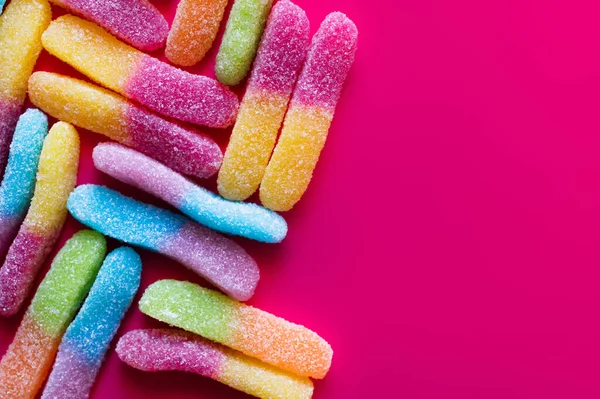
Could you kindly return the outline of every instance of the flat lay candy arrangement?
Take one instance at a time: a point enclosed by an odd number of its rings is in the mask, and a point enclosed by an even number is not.
[[[172,25],[148,0],[50,0],[65,12],[54,19],[49,0],[0,0],[0,117],[0,256],[5,257],[0,270],[0,318],[14,317],[26,309],[11,345],[0,361],[0,399],[93,398],[94,383],[108,352],[114,349],[124,365],[147,372],[180,371],[204,376],[246,393],[264,399],[305,399],[313,397],[314,380],[325,379],[333,360],[333,349],[317,332],[246,304],[260,284],[260,265],[234,237],[263,243],[266,251],[284,241],[289,229],[284,212],[298,206],[318,167],[318,161],[357,50],[358,29],[343,12],[333,12],[320,22],[312,38],[308,13],[289,0],[180,0]],[[148,194],[153,203],[138,200],[114,187],[76,183],[86,136],[81,129],[101,135],[102,140],[88,156],[96,169],[115,180]],[[163,254],[205,281],[206,285],[164,278],[150,285],[135,302],[144,269],[143,252]],[[165,326],[117,333],[122,321],[129,312],[139,311]],[[79,76],[34,70],[42,50],[76,70]],[[214,78],[179,69],[200,63],[212,50],[216,55]],[[55,248],[64,225],[70,216],[88,228],[75,233],[61,248]],[[214,137],[229,126],[233,130],[223,150]],[[216,193],[204,187],[202,179],[216,177]],[[150,53],[163,49],[167,62]],[[39,275],[45,262],[52,262],[48,273]],[[225,29],[221,43],[216,40],[222,25]],[[110,251],[107,238],[119,244]]]

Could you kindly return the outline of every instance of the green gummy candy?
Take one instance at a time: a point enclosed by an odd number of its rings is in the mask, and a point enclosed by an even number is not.
[[[236,312],[235,302],[224,295],[212,290],[206,289],[192,283],[172,280],[160,280],[149,286],[144,293],[139,303],[140,310],[147,315],[158,320],[197,334],[209,339],[219,342],[227,339],[230,335],[229,327]]]
[[[217,78],[221,83],[228,85],[236,85],[242,81],[249,71],[256,54],[260,41],[273,0],[236,0],[232,7],[223,38],[216,60],[215,70]]]
[[[38,289],[33,299],[28,311],[49,335],[61,334],[69,325],[87,294],[96,277],[106,253],[106,239],[99,233],[88,229],[77,233],[66,243],[53,260],[51,267]]]

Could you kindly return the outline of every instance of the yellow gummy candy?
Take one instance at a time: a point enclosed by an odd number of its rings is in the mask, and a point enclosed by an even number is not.
[[[71,15],[66,15],[53,21],[42,36],[42,42],[45,49],[52,54],[71,65],[76,66],[79,71],[106,87],[118,92],[123,92],[126,86],[128,78],[144,54],[122,42],[97,25]],[[101,56],[102,61],[98,62]]]
[[[69,195],[74,188],[76,183],[79,158],[79,150],[80,146],[78,134],[73,126],[64,122],[58,122],[52,127],[45,140],[40,159],[36,185],[34,195],[25,222],[30,231],[43,235],[55,234],[57,229],[61,228],[67,213],[66,205]]]
[[[51,20],[51,11],[49,3],[45,0],[12,0],[0,18],[0,98],[9,99],[22,102],[25,98],[28,79],[32,72],[42,48],[41,37]]]
[[[314,388],[312,383],[308,378],[304,378],[292,375],[277,368],[265,364],[259,361],[232,350],[226,350],[229,356],[223,365],[217,380],[233,388],[253,395],[260,398],[278,398],[301,399],[311,398]]]
[[[288,97],[273,93],[263,95],[259,93],[247,93],[243,100],[233,132],[218,176],[218,191],[224,197],[231,200],[245,200],[257,190],[260,184],[276,141],[281,121],[287,108]]]
[[[64,120],[94,132],[99,132],[116,141],[127,144],[131,142],[127,129],[127,121],[124,116],[128,106],[128,101],[114,93],[89,83],[76,79],[48,72],[35,72],[29,80],[29,97],[36,106],[59,120]]]
[[[288,111],[280,138],[266,170],[260,188],[260,200],[265,207],[277,211],[288,211],[299,201],[309,185],[313,172],[325,143],[330,125],[334,115],[325,108],[308,106],[292,105]]]

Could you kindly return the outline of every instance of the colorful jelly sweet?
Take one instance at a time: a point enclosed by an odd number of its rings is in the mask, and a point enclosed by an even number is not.
[[[259,187],[272,152],[302,63],[305,59],[310,39],[309,34],[309,21],[304,11],[290,1],[280,0],[272,9],[258,52],[249,81],[225,155],[222,167],[219,172],[218,189],[222,196],[231,200],[244,200],[253,194]]]
[[[73,216],[82,223],[106,235],[126,243],[158,252],[178,261],[198,274],[232,297],[241,300],[248,300],[253,294],[259,279],[259,270],[253,259],[235,242],[178,214],[137,201],[105,187],[92,185],[84,185],[76,188],[70,196],[67,207]]]
[[[186,129],[172,122],[168,121],[112,92],[89,83],[68,77],[46,72],[35,72],[29,80],[29,97],[34,104],[55,118],[65,121],[105,136],[137,150],[167,165],[178,172],[200,178],[206,178],[216,173],[221,164],[223,155],[219,147],[211,138],[196,131]]]
[[[321,152],[326,140],[343,84],[353,62],[357,46],[358,31],[354,23],[343,14],[336,12],[327,16],[312,41],[308,56],[297,83],[284,123],[281,135],[265,172],[260,189],[260,199],[265,207],[278,211],[286,211],[291,209],[301,198],[308,187]]]
[[[12,0],[0,18],[0,174],[4,170],[7,160],[11,139],[24,102],[26,97],[27,81],[32,72],[38,57],[42,49],[41,37],[51,20],[51,9],[47,0]]]
[[[28,210],[34,191],[39,160],[45,138],[48,131],[48,119],[41,111],[34,109],[29,109],[20,117],[11,143],[7,167],[0,188],[0,253],[5,254],[16,234]]]
[[[170,31],[168,37],[165,55],[172,63],[183,66],[190,66],[195,64],[201,60],[211,48],[218,32],[221,21],[227,4],[227,0],[181,0],[178,5],[175,17]]]
[[[250,69],[258,47],[273,0],[235,0],[230,13],[221,45],[216,60],[215,71],[217,78],[221,83],[229,85],[236,85],[244,79]]]
[[[309,378],[295,376],[217,344],[212,343],[196,335],[176,329],[132,330],[119,339],[116,351],[122,361],[135,368],[150,372],[175,370],[195,373],[216,380],[233,388],[263,399],[308,399],[312,397],[313,385]]]
[[[119,328],[122,319],[129,308],[139,287],[141,275],[141,258],[132,248],[122,247],[113,251],[107,256],[81,309],[67,330],[61,342],[55,362],[43,392],[42,399],[68,398],[73,399],[87,399],[110,344]]]
[[[139,303],[140,311],[158,320],[200,335],[267,363],[301,376],[323,378],[330,368],[333,352],[328,343],[312,331],[302,326],[294,324],[268,313],[233,300],[217,292],[191,283],[172,280],[160,280],[147,288]]]
[[[44,141],[38,168],[37,181],[30,207],[17,235],[9,249],[3,266],[0,270],[0,315],[9,316],[17,312],[29,293],[40,268],[59,236],[67,215],[67,200],[76,183],[80,148],[79,137],[74,127],[68,123],[58,122],[50,130]]]
[[[118,40],[99,26],[71,15],[67,15],[54,20],[42,36],[42,42],[45,49],[100,84],[125,96],[161,114],[191,123],[219,128],[227,127],[234,122],[239,104],[235,94],[215,80],[183,71],[139,51]]]
[[[40,285],[29,307],[26,312],[13,341],[0,362],[0,398],[5,399],[33,399],[40,389],[50,370],[63,335],[89,291],[106,253],[106,241],[99,233],[87,230],[77,233],[68,241],[55,258],[49,271]]]
[[[167,22],[160,12],[147,0],[120,0],[116,1],[96,0],[49,0],[53,3],[98,24],[120,39],[141,50],[152,51],[159,49],[165,44],[169,28]]]
[[[162,164],[140,153],[115,143],[104,143],[97,145],[93,152],[93,158],[96,168],[119,180],[148,192],[162,199],[199,223],[213,229],[224,233],[242,236],[259,241],[271,243],[281,242],[287,234],[287,224],[283,218],[275,213],[255,204],[239,202],[228,201],[199,186]]]

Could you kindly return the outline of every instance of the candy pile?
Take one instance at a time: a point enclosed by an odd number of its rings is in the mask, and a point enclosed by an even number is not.
[[[70,13],[53,20],[48,0],[9,0],[0,20],[0,172],[4,172],[0,188],[0,256],[6,256],[0,271],[0,316],[14,316],[25,304],[45,260],[53,250],[68,214],[93,230],[78,231],[57,254],[26,311],[12,344],[0,361],[0,398],[89,398],[99,370],[141,283],[142,261],[132,248],[120,247],[108,254],[104,235],[133,246],[163,254],[195,272],[221,292],[183,281],[161,280],[149,285],[139,302],[140,312],[177,328],[129,331],[118,340],[116,351],[123,363],[147,372],[174,370],[196,373],[263,399],[310,399],[314,393],[312,380],[326,377],[334,355],[331,346],[315,332],[240,302],[251,299],[260,279],[259,267],[239,243],[226,235],[274,244],[284,241],[289,225],[276,211],[290,211],[306,191],[322,149],[357,48],[357,28],[342,12],[328,15],[311,40],[309,19],[302,8],[288,0],[234,0],[216,58],[215,79],[189,73],[145,53],[165,47],[165,57],[174,65],[191,66],[202,60],[213,46],[228,4],[227,0],[180,0],[172,27],[148,0],[50,0]],[[176,212],[132,199],[107,187],[89,184],[76,187],[81,142],[75,126],[103,135],[114,142],[99,143],[93,151],[93,163],[100,172],[146,192],[174,208]],[[73,67],[97,84],[54,73],[33,72],[42,48]],[[225,153],[199,126],[214,128],[234,127]],[[217,175],[218,196],[189,178],[206,178]],[[242,102],[228,86],[240,84],[249,75]],[[244,201],[258,191],[262,206]],[[27,96],[38,109],[22,110]],[[47,114],[58,120],[49,131]]]

